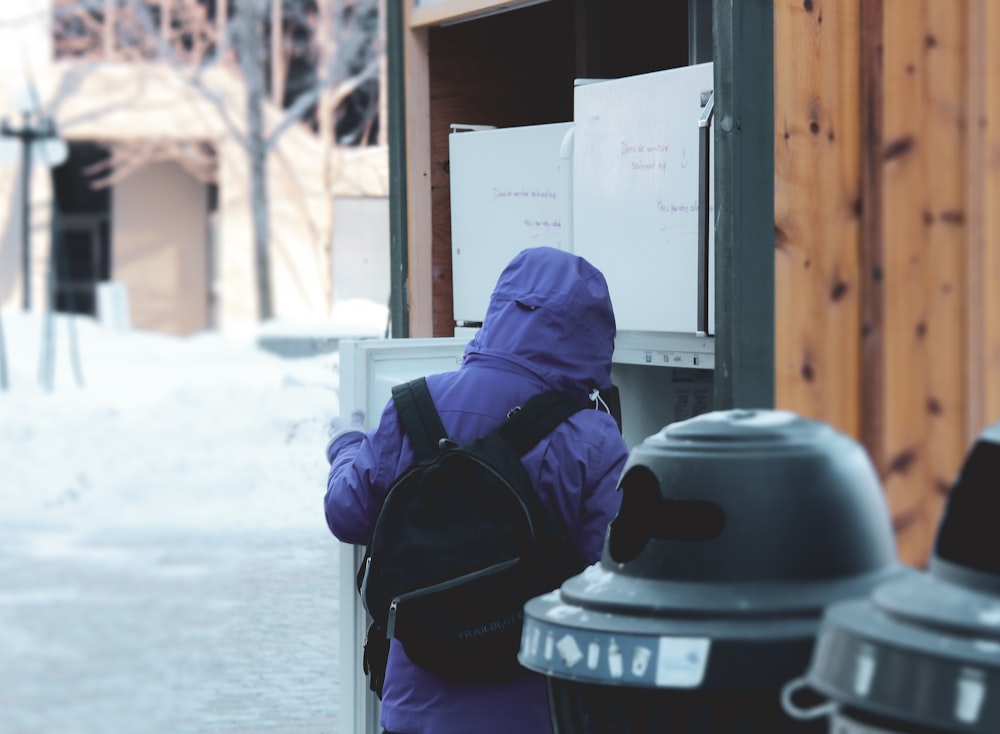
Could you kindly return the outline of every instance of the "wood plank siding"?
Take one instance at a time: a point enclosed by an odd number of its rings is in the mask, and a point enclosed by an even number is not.
[[[919,564],[927,560],[946,493],[979,429],[1000,419],[1000,179],[1000,6],[988,0],[775,0],[776,406],[828,421],[865,443],[883,480],[895,522],[901,559]]]
[[[775,3],[775,218],[776,226],[775,359],[777,401],[803,414],[824,419],[846,433],[858,435],[861,424],[859,400],[845,401],[842,396],[859,394],[861,377],[859,327],[862,289],[860,281],[860,73],[859,4],[850,2],[804,3],[799,0],[786,0]]]

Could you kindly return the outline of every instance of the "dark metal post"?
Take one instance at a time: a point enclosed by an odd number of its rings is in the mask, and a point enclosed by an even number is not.
[[[24,126],[17,133],[21,141],[22,153],[21,191],[22,201],[21,213],[22,237],[23,311],[29,311],[31,307],[31,182],[32,156],[32,133],[26,119]]]
[[[388,128],[390,233],[390,308],[391,334],[395,339],[409,336],[408,279],[407,195],[406,176],[406,124],[405,111],[404,24],[402,4],[398,2],[387,2],[386,7]]]
[[[772,408],[775,400],[774,309],[774,194],[773,107],[774,101],[773,0],[713,0],[713,33],[715,41],[714,98],[716,236],[715,285],[716,328],[715,409]]]
[[[698,122],[699,128],[699,174],[698,197],[699,204],[698,221],[698,269],[697,330],[699,334],[710,335],[709,322],[709,308],[715,304],[709,304],[709,253],[714,244],[708,240],[713,213],[710,208],[711,168],[714,163],[710,154],[710,146],[712,131],[711,122],[714,109],[714,94],[709,92],[707,98],[703,100],[703,112]]]

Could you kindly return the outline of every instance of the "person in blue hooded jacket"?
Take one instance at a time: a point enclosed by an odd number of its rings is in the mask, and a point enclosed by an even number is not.
[[[511,260],[498,279],[482,326],[467,346],[459,369],[427,376],[428,387],[448,436],[459,444],[479,438],[498,426],[513,407],[546,390],[560,390],[600,407],[599,390],[609,390],[616,324],[604,275],[584,258],[557,249],[539,246],[523,250]],[[391,642],[381,707],[382,727],[393,734],[529,734],[551,731],[544,676],[531,672],[501,683],[478,684],[441,678],[410,663],[401,644]],[[534,486],[546,506],[562,522],[587,563],[600,561],[606,530],[621,504],[617,485],[628,451],[615,420],[606,410],[583,410],[570,417],[522,458]],[[415,462],[413,453],[390,400],[376,428],[366,433],[354,426],[337,428],[326,448],[330,464],[324,513],[330,530],[340,541],[360,545],[367,544],[385,493],[395,478]]]

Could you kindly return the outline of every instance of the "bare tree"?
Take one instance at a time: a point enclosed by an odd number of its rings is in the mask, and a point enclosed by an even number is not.
[[[323,159],[329,162],[334,144],[367,144],[374,141],[385,121],[379,117],[380,79],[384,49],[378,0],[129,0],[53,0],[56,56],[90,59],[167,62],[193,88],[216,106],[230,133],[246,152],[250,176],[254,266],[260,321],[273,317],[270,258],[270,218],[268,188],[268,161],[280,137],[294,126],[305,125],[323,141]],[[101,182],[105,186],[146,161],[173,158],[200,177],[211,177],[215,153],[211,146],[172,141],[112,144],[110,162]],[[235,119],[206,79],[208,72],[221,67],[240,77],[247,95],[244,121]],[[324,182],[328,193],[333,187],[326,171]],[[326,238],[332,230],[332,214],[328,217]],[[268,116],[269,107],[281,114]]]
[[[265,83],[264,78],[262,37],[264,21],[261,4],[267,0],[239,0],[237,51],[246,86],[247,137],[245,143],[249,162],[251,186],[251,208],[253,219],[255,266],[258,294],[259,317],[261,321],[271,319],[273,313],[269,250],[270,226],[267,169],[268,147],[264,122]]]

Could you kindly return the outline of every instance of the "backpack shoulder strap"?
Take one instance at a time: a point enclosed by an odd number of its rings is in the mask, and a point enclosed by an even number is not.
[[[535,396],[513,411],[506,421],[486,440],[503,440],[520,458],[563,421],[587,405],[562,392],[550,391]],[[511,485],[526,504],[535,519],[543,530],[540,536],[547,539],[544,551],[549,569],[555,574],[547,580],[555,585],[560,584],[564,579],[581,571],[587,564],[571,540],[566,528],[549,510],[535,491],[522,464],[518,461],[528,482],[526,486],[516,482]]]
[[[585,407],[583,403],[574,399],[564,392],[550,391],[532,397],[523,406],[516,408],[505,422],[497,429],[499,433],[512,447],[518,455],[522,456],[567,418]]]
[[[438,452],[439,440],[448,437],[432,400],[424,377],[420,377],[392,388],[392,396],[402,426],[414,447],[418,462]]]

